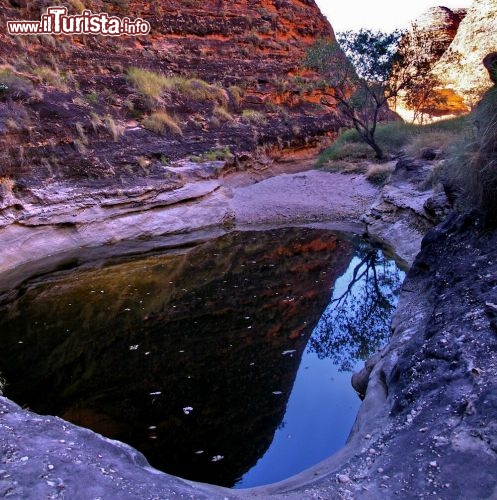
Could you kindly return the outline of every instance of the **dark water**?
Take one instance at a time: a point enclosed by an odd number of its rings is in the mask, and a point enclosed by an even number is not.
[[[105,264],[92,268],[56,273],[23,286],[16,300],[0,308],[0,370],[7,381],[6,396],[40,413],[54,414],[130,444],[143,452],[153,466],[181,477],[228,486],[245,487],[281,480],[323,459],[344,444],[360,402],[350,386],[350,371],[387,341],[389,321],[403,275],[380,251],[359,240],[323,230],[290,228],[272,231],[233,233],[190,249]]]

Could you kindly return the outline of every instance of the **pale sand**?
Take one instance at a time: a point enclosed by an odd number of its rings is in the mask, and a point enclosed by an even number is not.
[[[316,170],[309,170],[301,172],[280,174],[253,184],[231,188],[232,199],[231,204],[237,223],[242,224],[275,223],[316,221],[349,222],[359,222],[360,218],[371,206],[378,196],[379,190],[366,181],[363,175],[347,175]]]

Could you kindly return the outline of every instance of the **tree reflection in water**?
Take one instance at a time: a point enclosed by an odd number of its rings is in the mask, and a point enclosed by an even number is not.
[[[390,331],[390,322],[398,297],[405,273],[398,269],[393,261],[385,257],[382,251],[371,247],[367,242],[360,242],[348,269],[336,282],[332,299],[317,325],[308,344],[310,352],[315,352],[320,359],[329,358],[342,371],[353,371],[359,361],[364,361],[377,351],[387,342]]]

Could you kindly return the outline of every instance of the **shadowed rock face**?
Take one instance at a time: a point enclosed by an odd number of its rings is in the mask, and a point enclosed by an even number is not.
[[[497,52],[493,52],[485,56],[484,60],[483,58],[483,63],[485,67],[489,73],[489,76],[493,83],[497,85]]]
[[[466,10],[462,9],[456,10],[452,10],[446,7],[438,6],[429,9],[425,12],[417,19],[413,23],[417,28],[428,36],[436,43],[432,46],[433,52],[433,61],[438,60],[448,48],[456,35],[458,29],[461,22],[464,18],[466,14]]]
[[[414,23],[431,39],[436,40],[435,49],[431,55],[433,60],[432,73],[440,82],[436,92],[437,97],[426,112],[432,116],[440,117],[467,113],[478,101],[483,93],[492,83],[480,62],[488,53],[497,51],[497,42],[495,36],[497,28],[497,0],[479,0],[474,2],[468,10],[451,10],[444,7],[437,7],[430,9]],[[405,117],[409,117],[409,110],[406,110]]]
[[[57,275],[28,285],[22,297],[2,309],[0,317],[2,352],[0,359],[1,372],[9,381],[6,395],[40,413],[54,413],[76,423],[131,444],[144,453],[153,466],[179,476],[230,486],[254,464],[272,442],[273,434],[282,419],[302,353],[311,332],[329,300],[332,285],[351,259],[352,245],[327,231],[287,229],[270,232],[235,233],[201,245],[187,253],[155,256],[96,269]],[[296,351],[294,356],[281,355],[289,350]]]

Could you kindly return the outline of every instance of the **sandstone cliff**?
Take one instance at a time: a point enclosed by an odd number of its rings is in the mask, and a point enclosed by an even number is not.
[[[111,179],[162,174],[162,166],[179,158],[209,154],[213,158],[228,159],[232,153],[251,152],[258,148],[272,154],[281,149],[307,147],[335,128],[329,92],[317,83],[316,77],[300,68],[307,46],[318,38],[334,39],[333,31],[313,0],[238,0],[233,2],[178,0],[149,3],[137,0],[108,2],[92,0],[83,2],[91,11],[146,19],[152,26],[151,34],[139,37],[67,36],[9,36],[3,30],[0,36],[0,145],[3,151],[0,157],[0,175],[23,177],[24,181],[70,177],[74,180]],[[51,2],[11,0],[0,14],[0,21],[27,19],[36,20]],[[152,98],[128,77],[132,66],[166,76],[163,90]],[[62,2],[74,14],[83,8],[81,1]]]
[[[463,104],[468,108],[473,107],[481,96],[482,92],[492,85],[482,64],[483,59],[488,53],[497,51],[497,0],[475,0],[460,25],[456,35],[450,46],[435,66],[433,70],[434,74],[438,76],[444,84],[444,88],[448,90],[455,99],[461,99]]]
[[[434,92],[425,102],[422,110],[425,115],[431,118],[440,118],[468,113],[491,83],[481,63],[486,54],[497,51],[497,0],[478,0],[467,10],[451,10],[445,7],[437,7],[430,9],[418,19],[413,22],[410,34],[415,30],[419,33],[422,43],[414,37],[414,45],[421,52],[428,52],[428,56],[432,61],[432,75],[437,84]],[[396,111],[407,120],[413,120],[413,109],[406,104],[405,96],[401,95],[396,104]]]
[[[402,42],[408,45],[408,50],[414,54],[419,54],[433,65],[437,63],[450,46],[466,13],[465,9],[453,10],[446,7],[439,6],[428,9],[418,18],[412,22]],[[391,103],[397,113],[409,121],[420,121],[421,114],[434,116],[440,113],[445,114],[448,107],[453,107],[456,112],[461,109],[462,104],[458,101],[449,104],[445,90],[442,91],[443,111],[440,110],[440,99],[434,99],[426,93],[421,90],[421,98],[422,102],[419,108],[413,109],[412,104],[407,101],[405,93],[401,92],[396,101]]]

